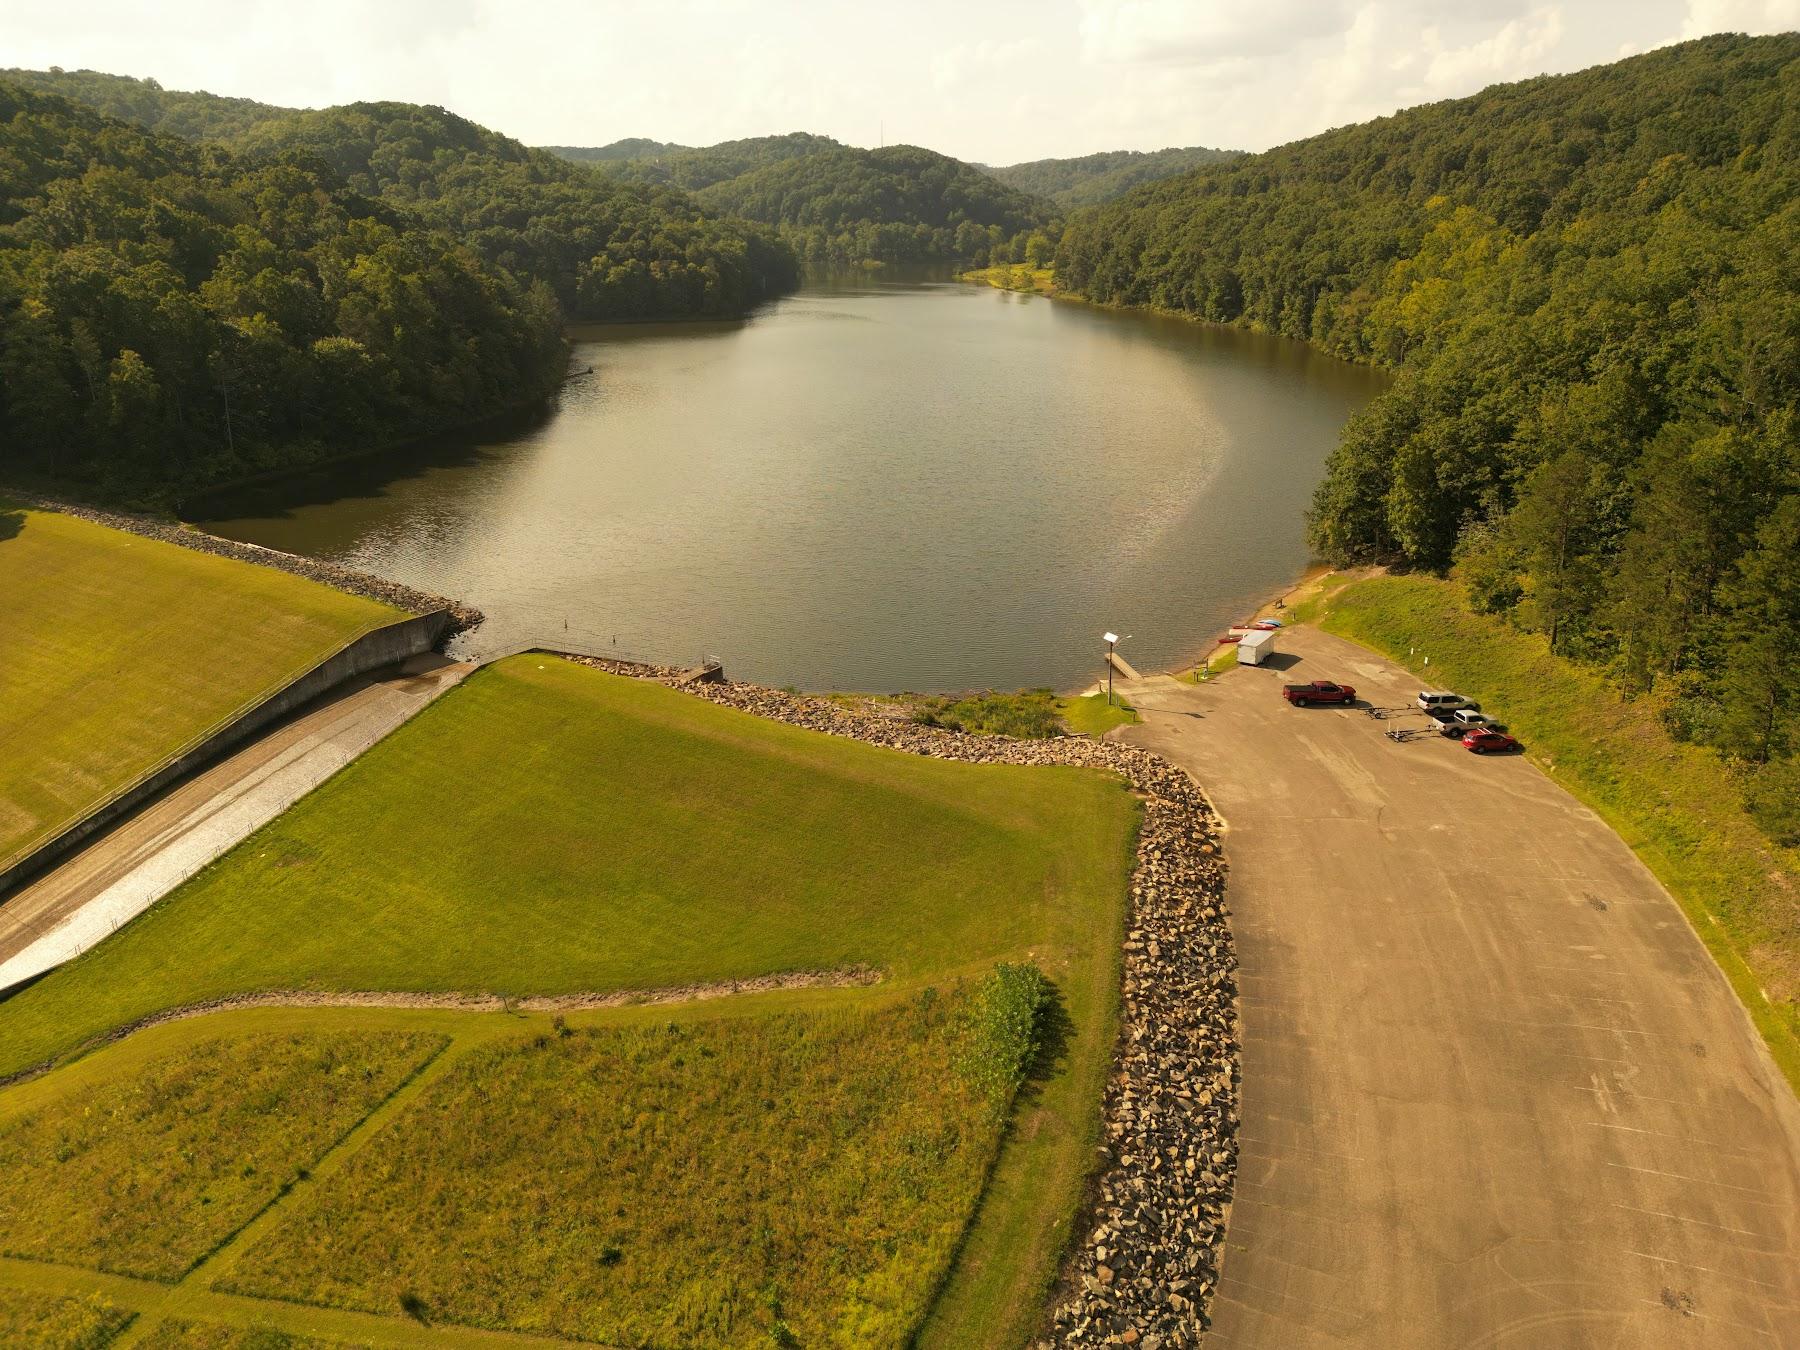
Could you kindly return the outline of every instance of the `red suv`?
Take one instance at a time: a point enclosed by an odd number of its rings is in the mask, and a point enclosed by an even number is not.
[[[1461,744],[1473,753],[1481,754],[1493,752],[1516,751],[1522,748],[1519,741],[1508,733],[1490,729],[1476,729],[1461,737]]]

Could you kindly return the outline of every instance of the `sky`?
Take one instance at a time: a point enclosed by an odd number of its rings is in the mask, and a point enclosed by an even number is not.
[[[1006,0],[917,0],[903,5],[756,0],[163,0],[0,0],[0,66],[87,68],[157,79],[167,89],[200,89],[301,108],[375,98],[437,104],[532,144],[600,145],[629,135],[692,144],[803,129],[858,145],[909,142],[989,165],[1110,150],[1196,145],[1259,150],[1333,127],[1536,74],[1572,71],[1707,33],[1800,30],[1800,0]]]

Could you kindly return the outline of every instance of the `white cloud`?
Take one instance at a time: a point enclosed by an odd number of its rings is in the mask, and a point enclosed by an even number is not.
[[[1766,34],[1800,29],[1800,0],[1689,0],[1680,36],[1684,40],[1722,32],[1743,32],[1753,34]]]
[[[1352,6],[1344,0],[1140,0],[1082,0],[1080,30],[1084,52],[1091,59],[1104,62],[1147,63],[1206,67],[1240,58],[1272,56],[1290,47],[1299,39],[1319,39],[1342,32],[1349,23]]]
[[[1426,86],[1445,95],[1464,92],[1495,81],[1515,79],[1540,72],[1546,59],[1556,49],[1565,32],[1561,8],[1547,5],[1524,17],[1510,21],[1496,31],[1461,47],[1439,47],[1432,51],[1423,82]]]

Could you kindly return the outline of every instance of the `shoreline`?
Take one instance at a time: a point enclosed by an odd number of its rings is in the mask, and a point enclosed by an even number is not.
[[[1247,623],[1263,618],[1281,618],[1288,609],[1297,607],[1315,594],[1321,581],[1336,570],[1326,563],[1312,561],[1282,590],[1257,603],[1247,616]],[[1210,646],[1195,648],[1193,656],[1160,673],[1178,679],[1185,679],[1192,672],[1204,666],[1209,666],[1217,652],[1230,649],[1215,637]],[[1227,627],[1240,626],[1234,623]]]

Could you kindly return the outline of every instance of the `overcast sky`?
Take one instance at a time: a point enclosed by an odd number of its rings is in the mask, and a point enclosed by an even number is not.
[[[1800,0],[934,0],[895,5],[758,0],[303,0],[0,0],[0,66],[87,68],[155,78],[170,89],[201,89],[300,107],[380,98],[439,104],[533,144],[597,145],[632,134],[693,144],[797,129],[863,145],[909,141],[984,163],[1188,144],[1258,149],[1425,101],[1467,94],[1493,82],[1578,69],[1689,37],[1724,31],[1800,30]]]

